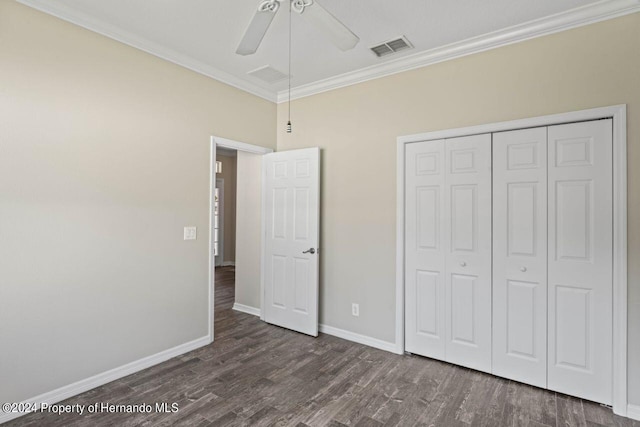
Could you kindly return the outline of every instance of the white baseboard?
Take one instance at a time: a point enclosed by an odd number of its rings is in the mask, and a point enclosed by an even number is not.
[[[188,352],[207,345],[210,343],[209,335],[163,351],[96,375],[22,401],[41,404],[44,403],[53,404],[62,401],[71,397],[132,374]],[[26,413],[0,413],[0,424],[4,423],[21,416],[26,415]]]
[[[234,303],[232,310],[233,308],[233,310],[260,317],[260,309],[258,308],[253,307],[237,303]]]
[[[223,267],[230,266],[235,266],[235,261],[224,261],[223,263],[222,261],[222,265]]]
[[[628,404],[627,407],[627,416],[628,418],[640,421],[640,405]]]
[[[350,341],[365,345],[382,350],[394,353],[396,353],[396,347],[395,343],[384,341],[364,335],[322,324],[320,324],[319,327],[320,332]]]
[[[326,325],[320,323],[319,328],[320,332],[350,341],[365,345],[393,353],[397,353],[396,343],[384,341],[374,338]],[[256,316],[260,316],[260,309],[236,303],[232,306],[234,310],[249,314]]]

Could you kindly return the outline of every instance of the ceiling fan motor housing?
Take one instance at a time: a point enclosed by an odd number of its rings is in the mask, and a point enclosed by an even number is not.
[[[280,5],[280,0],[263,0],[258,6],[258,11],[261,12],[271,12],[276,13]]]
[[[313,4],[313,0],[291,0],[291,6],[293,10],[300,14],[304,12],[305,8],[312,5]]]
[[[353,49],[359,41],[358,37],[332,14],[314,0],[260,0],[258,7],[235,53],[244,56],[254,54],[258,48],[271,24],[282,2],[289,1],[290,11],[295,11],[316,27],[334,44],[343,51]]]
[[[285,0],[264,0],[258,4],[258,11],[263,12],[270,12],[275,13],[279,9],[280,3]],[[292,9],[296,12],[300,14],[304,12],[305,8],[310,6],[313,4],[313,0],[290,0]]]

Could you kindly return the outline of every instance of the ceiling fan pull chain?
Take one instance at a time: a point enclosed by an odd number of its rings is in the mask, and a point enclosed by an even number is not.
[[[313,4],[313,0],[291,0],[291,5],[293,10],[300,14],[304,12],[305,8],[310,6]]]

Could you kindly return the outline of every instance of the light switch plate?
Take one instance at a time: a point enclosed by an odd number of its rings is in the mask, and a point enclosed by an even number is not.
[[[184,227],[184,240],[196,240],[197,236],[197,228],[193,226],[188,226],[190,227]]]

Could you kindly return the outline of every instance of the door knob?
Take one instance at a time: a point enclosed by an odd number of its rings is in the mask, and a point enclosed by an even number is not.
[[[460,263],[461,268],[462,267],[465,267],[467,265],[466,262],[465,263],[464,261]]]
[[[302,252],[304,254],[308,253],[313,254],[315,254],[315,249],[313,248],[311,248],[307,250]]]
[[[522,272],[526,272],[527,270],[527,268],[523,266],[523,267],[520,268],[521,273]]]

